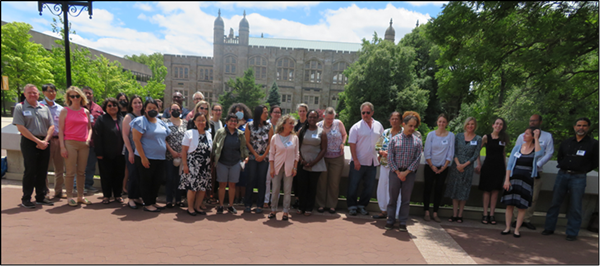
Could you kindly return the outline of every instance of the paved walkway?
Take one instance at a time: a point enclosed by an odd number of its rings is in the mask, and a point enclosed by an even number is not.
[[[536,232],[523,231],[523,237],[519,239],[499,235],[502,226],[483,225],[475,221],[465,220],[464,224],[425,222],[419,217],[411,217],[408,226],[409,233],[384,230],[385,220],[375,221],[366,216],[349,217],[343,212],[338,214],[316,213],[308,217],[293,214],[288,222],[281,221],[281,212],[274,221],[266,218],[267,214],[245,214],[240,210],[237,215],[227,214],[218,215],[213,207],[206,216],[190,216],[180,208],[168,209],[158,214],[134,210],[114,202],[107,205],[101,204],[101,193],[87,197],[95,204],[74,208],[67,205],[64,199],[56,202],[54,206],[39,206],[35,209],[26,209],[18,206],[22,194],[19,181],[2,180],[2,201],[1,205],[2,233],[2,264],[175,264],[298,264],[302,263],[321,264],[505,264],[509,263],[598,264],[598,236],[582,230],[582,237],[576,242],[567,242],[558,230],[555,236],[545,237]],[[567,252],[556,252],[567,245],[571,247]]]

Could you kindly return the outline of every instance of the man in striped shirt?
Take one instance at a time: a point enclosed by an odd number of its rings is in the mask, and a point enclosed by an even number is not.
[[[390,166],[389,183],[389,191],[390,199],[395,199],[401,194],[401,204],[399,212],[399,231],[407,231],[406,226],[406,222],[408,218],[410,199],[416,176],[415,173],[419,165],[422,152],[422,144],[421,139],[412,135],[419,124],[418,118],[412,115],[408,115],[403,120],[403,132],[393,137],[390,142],[388,147],[388,162]],[[390,230],[392,229],[396,219],[395,215],[388,215],[388,217],[385,229]],[[394,213],[396,209],[397,201],[390,200],[387,207],[388,213]]]

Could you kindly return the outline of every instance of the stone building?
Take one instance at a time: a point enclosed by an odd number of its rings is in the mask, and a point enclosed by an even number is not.
[[[230,79],[243,76],[243,72],[250,67],[254,68],[256,83],[262,85],[266,96],[274,81],[278,85],[281,96],[281,106],[284,113],[294,112],[298,103],[307,103],[311,109],[324,109],[329,106],[337,107],[338,94],[343,91],[348,79],[341,73],[357,59],[357,53],[361,48],[361,43],[354,43],[268,38],[249,37],[250,26],[245,14],[239,25],[239,35],[235,36],[232,27],[225,36],[225,24],[219,14],[214,23],[213,57],[189,56],[164,54],[164,62],[168,72],[166,79],[165,101],[167,105],[171,103],[171,94],[177,91],[182,93],[185,98],[183,106],[191,108],[193,103],[192,94],[197,91],[201,91],[209,101],[214,103],[218,101],[218,97],[231,89],[225,83]],[[390,25],[385,34],[385,39],[394,41],[395,34],[390,21]]]

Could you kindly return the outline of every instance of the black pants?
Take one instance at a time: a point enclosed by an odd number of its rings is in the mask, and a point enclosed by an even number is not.
[[[141,186],[139,180],[138,171],[135,162],[132,164],[129,162],[128,155],[129,154],[127,149],[126,148],[124,157],[128,174],[127,186],[128,198],[131,199],[139,199],[141,196]],[[134,157],[136,157],[135,154]]]
[[[100,172],[102,192],[104,197],[109,198],[114,195],[115,198],[120,197],[122,193],[122,188],[124,176],[125,166],[125,159],[123,155],[119,155],[114,158],[110,159],[111,158],[104,157],[98,160],[99,168]]]
[[[36,201],[43,201],[47,192],[46,187],[46,181],[48,170],[47,172],[50,156],[50,145],[44,150],[36,148],[37,144],[34,142],[22,136],[21,139],[20,146],[24,161],[24,173],[22,181],[22,188],[23,192],[22,201],[31,201],[31,195],[32,197],[34,186],[35,188],[36,195],[35,197]]]
[[[446,176],[447,176],[448,168],[439,174],[435,174],[431,168],[426,164],[424,171],[424,190],[423,194],[424,210],[428,212],[429,208],[432,188],[434,191],[434,203],[433,212],[437,212],[444,193],[444,188]]]
[[[150,167],[146,169],[142,164],[141,159],[142,158],[136,155],[135,158],[135,163],[138,176],[141,186],[141,193],[145,206],[156,204],[156,200],[162,177],[165,172],[164,166],[165,160],[155,160],[149,159]]]
[[[297,187],[299,199],[299,211],[312,211],[315,204],[316,193],[317,185],[321,172],[313,172],[307,171],[302,167],[298,167],[299,171],[297,175],[294,179],[297,180]]]

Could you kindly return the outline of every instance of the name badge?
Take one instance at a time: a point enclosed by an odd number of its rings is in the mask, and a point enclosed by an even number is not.
[[[208,132],[211,133],[212,129],[211,131],[211,127],[210,129],[209,127]]]
[[[337,130],[333,129],[331,131],[332,134],[336,134],[337,132]]]
[[[578,150],[576,153],[577,156],[584,156],[586,152],[585,150]]]
[[[517,152],[513,155],[517,158],[520,158],[522,154],[519,152]]]
[[[317,139],[318,139],[318,134],[312,134],[312,138]]]
[[[32,112],[28,110],[27,111],[23,111],[23,115],[26,116],[31,116],[32,114]]]
[[[442,140],[441,144],[444,145],[448,145],[448,140]]]
[[[505,142],[501,141],[499,141],[499,145],[501,146],[505,146],[507,144]]]
[[[470,140],[470,145],[475,146],[477,145],[477,141],[473,140],[471,142]]]
[[[89,118],[91,123],[95,122],[94,121],[94,118],[90,113]]]
[[[167,123],[167,126],[171,127],[175,125],[170,121]]]
[[[289,141],[285,143],[285,146],[288,147],[292,146],[292,141]]]
[[[545,141],[539,141],[540,145],[544,145],[545,143]]]

